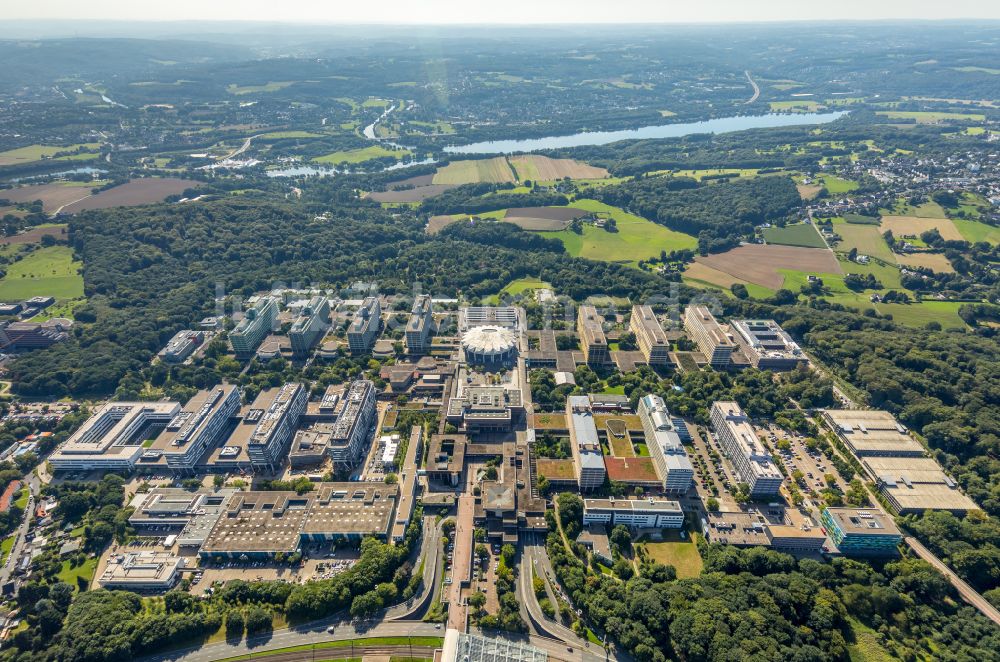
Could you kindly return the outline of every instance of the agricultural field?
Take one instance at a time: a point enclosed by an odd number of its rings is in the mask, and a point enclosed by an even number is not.
[[[367,147],[350,150],[342,150],[312,159],[313,162],[332,165],[347,164],[351,165],[361,163],[378,158],[391,157],[398,160],[413,154],[408,150],[398,150],[388,149],[379,145],[372,145]]]
[[[285,131],[276,131],[263,134],[259,136],[262,139],[270,139],[274,140],[281,139],[296,139],[319,138],[324,136],[321,134],[307,131],[295,130],[289,130]]]
[[[960,219],[951,219],[952,223],[964,239],[971,242],[987,242],[993,244],[1000,244],[1000,227],[990,225],[972,220]]]
[[[793,112],[806,113],[817,112],[825,108],[825,106],[816,101],[810,100],[786,100],[782,101],[774,101],[770,102],[770,109],[775,112]]]
[[[936,124],[950,120],[965,121],[976,121],[980,122],[985,120],[985,115],[981,113],[964,113],[929,111],[880,111],[875,114],[891,119],[900,120],[913,120],[919,124]]]
[[[81,273],[82,263],[74,260],[72,249],[66,246],[53,246],[38,249],[8,266],[6,275],[0,282],[0,301],[17,301],[36,296],[53,296],[58,300],[75,299],[83,296],[83,279]]]
[[[825,175],[817,179],[822,180],[822,184],[831,195],[836,195],[850,192],[858,188],[858,183],[850,180],[840,178],[834,175]]]
[[[501,294],[516,296],[529,290],[552,289],[552,284],[533,277],[525,277],[513,281],[509,283],[501,290]]]
[[[540,231],[558,231],[566,229],[573,220],[588,215],[586,210],[569,207],[528,207],[524,208],[508,208],[501,220],[517,225],[525,230]]]
[[[781,289],[785,283],[785,275],[781,270],[791,270],[819,274],[829,273],[842,275],[843,271],[832,251],[823,249],[773,245],[747,244],[722,253],[695,257],[696,261],[740,279],[773,290]]]
[[[79,149],[84,151],[80,154],[72,154],[56,157],[56,160],[86,160],[98,158],[100,143],[82,143],[65,146],[53,146],[37,144],[15,149],[0,152],[0,166],[17,165],[34,162],[53,157],[57,154],[65,152],[74,152]]]
[[[896,204],[890,210],[883,210],[883,215],[906,216],[912,216],[920,218],[946,218],[946,214],[944,210],[938,203],[931,201],[926,202],[916,206],[911,205],[904,199],[896,200]]]
[[[698,243],[695,237],[666,228],[641,217],[629,214],[622,210],[593,200],[575,200],[572,206],[600,215],[605,215],[615,219],[618,231],[613,233],[584,223],[582,235],[568,230],[543,234],[561,240],[571,256],[596,260],[637,265],[638,261],[659,256],[661,252],[684,249],[694,249]]]
[[[901,265],[911,267],[921,267],[930,269],[935,272],[940,273],[954,273],[955,270],[946,256],[939,253],[932,253],[920,252],[916,253],[901,254],[896,256],[897,262]]]
[[[390,204],[411,203],[417,203],[440,194],[455,187],[452,185],[439,184],[435,185],[416,186],[410,189],[406,189],[372,192],[364,196],[378,202]]]
[[[490,159],[454,161],[443,167],[439,168],[433,179],[433,184],[444,184],[457,185],[482,182],[497,183],[516,183],[515,175],[505,157],[496,157]]]
[[[606,169],[590,165],[571,159],[554,159],[549,157],[537,155],[520,155],[510,157],[510,165],[514,168],[518,180],[547,181],[559,180],[568,177],[572,179],[601,179],[609,177],[609,173]]]
[[[839,222],[835,218],[832,230],[843,239],[833,248],[838,252],[848,253],[853,247],[858,253],[881,259],[888,262],[895,262],[894,255],[882,235],[883,230],[874,225]]]
[[[767,243],[774,244],[815,248],[825,248],[826,244],[812,223],[807,222],[781,227],[774,226],[763,230],[762,234]]]
[[[896,216],[888,215],[882,217],[881,226],[881,232],[891,231],[896,238],[911,236],[919,237],[923,232],[936,228],[944,240],[965,240],[952,220],[945,218],[925,218],[913,216]]]
[[[76,182],[57,182],[55,183],[41,184],[24,186],[0,191],[0,199],[7,199],[13,202],[22,203],[30,203],[41,199],[43,211],[47,213],[53,213],[65,206],[90,196],[92,183],[81,184]]]
[[[67,228],[66,224],[46,224],[37,226],[18,234],[5,237],[0,237],[0,246],[39,243],[43,236],[50,236],[58,240],[65,241],[67,236]]]
[[[943,328],[965,328],[965,323],[958,315],[958,310],[962,303],[950,301],[924,301],[920,303],[904,304],[889,304],[879,303],[873,305],[880,314],[892,314],[894,322],[913,327],[922,327],[933,321],[940,323]]]
[[[266,93],[275,92],[286,88],[298,81],[270,81],[262,85],[248,85],[242,86],[232,83],[227,86],[226,91],[230,94],[238,96],[257,93]]]
[[[192,180],[173,178],[143,178],[132,180],[119,186],[105,190],[97,194],[68,205],[62,208],[63,213],[74,213],[91,209],[100,209],[123,206],[135,206],[160,202],[171,195],[179,195],[189,188],[197,187],[201,182]]]

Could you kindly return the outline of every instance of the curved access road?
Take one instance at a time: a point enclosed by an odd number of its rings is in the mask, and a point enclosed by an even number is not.
[[[758,85],[752,78],[749,71],[746,69],[745,74],[746,78],[753,88],[754,92],[752,97],[747,101],[746,100],[745,105],[749,105],[757,101],[760,95],[760,89]]]
[[[423,524],[424,534],[422,538],[420,558],[423,564],[421,593],[408,601],[389,608],[384,618],[395,621],[419,620],[428,607],[431,600],[437,593],[441,579],[441,563],[442,549],[439,541],[442,535],[440,523],[435,521],[436,517],[425,517]]]

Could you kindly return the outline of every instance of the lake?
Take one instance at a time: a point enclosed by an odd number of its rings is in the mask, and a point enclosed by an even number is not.
[[[464,145],[444,147],[444,151],[453,154],[499,154],[606,144],[624,140],[673,138],[702,133],[721,133],[760,128],[768,128],[829,123],[845,115],[847,111],[823,113],[775,114],[721,118],[697,122],[658,125],[625,130],[585,132],[568,135],[530,139],[485,141]]]

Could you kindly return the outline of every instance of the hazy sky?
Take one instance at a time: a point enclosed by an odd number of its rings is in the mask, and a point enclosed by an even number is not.
[[[3,0],[0,4],[0,19],[187,20],[229,20],[284,21],[298,23],[534,23],[607,22],[630,23],[670,22],[724,22],[747,21],[979,18],[1000,19],[1000,3],[993,0],[856,0],[817,1],[801,0],[381,0],[366,3],[355,0],[158,0]]]

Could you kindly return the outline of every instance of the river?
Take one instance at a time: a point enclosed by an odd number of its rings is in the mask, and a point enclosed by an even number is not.
[[[502,154],[531,151],[607,144],[624,140],[675,138],[700,133],[723,133],[750,129],[821,124],[831,122],[845,115],[847,111],[823,113],[777,114],[737,116],[689,123],[679,123],[649,126],[633,129],[610,131],[580,132],[576,134],[529,139],[499,140],[478,142],[470,144],[444,147],[444,152],[452,154]]]

